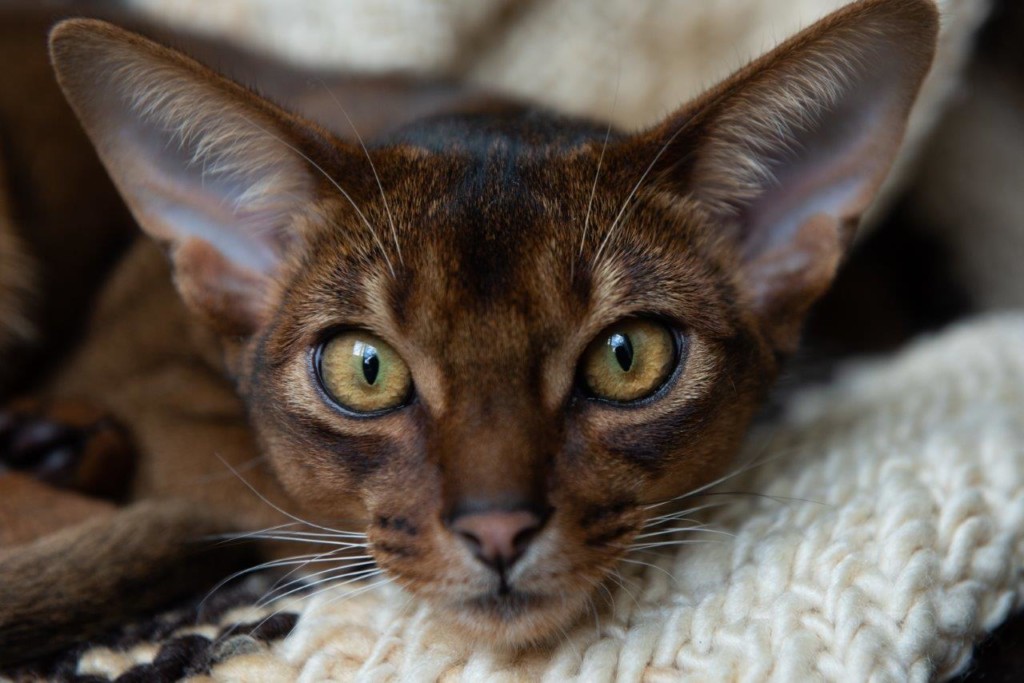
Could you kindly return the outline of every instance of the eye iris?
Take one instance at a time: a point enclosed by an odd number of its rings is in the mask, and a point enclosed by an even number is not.
[[[632,344],[628,336],[618,333],[612,335],[609,339],[608,343],[612,350],[618,364],[624,372],[628,372],[632,368],[634,357],[634,352]]]
[[[317,379],[333,403],[352,412],[361,413],[376,413],[398,407],[406,403],[411,395],[412,383],[409,368],[391,346],[379,338],[367,332],[358,330],[347,330],[337,334],[323,343],[315,357],[317,365]]]
[[[641,318],[624,319],[606,329],[594,340],[581,359],[580,380],[589,394],[594,397],[622,403],[633,402],[652,395],[669,380],[680,360],[677,345],[677,336],[660,321]]]
[[[374,385],[378,377],[380,366],[379,356],[373,347],[367,346],[362,353],[362,368],[364,377],[369,385]]]

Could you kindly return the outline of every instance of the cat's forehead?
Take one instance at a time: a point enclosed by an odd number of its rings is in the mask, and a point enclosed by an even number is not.
[[[540,335],[581,314],[586,305],[586,292],[572,280],[573,253],[569,245],[574,228],[567,224],[565,207],[553,198],[572,190],[553,186],[567,181],[539,160],[528,160],[512,146],[497,142],[488,154],[453,160],[454,171],[439,184],[429,202],[409,210],[407,231],[399,234],[399,242],[409,245],[404,251],[404,277],[389,287],[396,315],[412,329],[444,331],[445,336],[484,334],[488,331],[511,343]]]
[[[386,327],[421,344],[458,344],[490,354],[556,344],[581,326],[607,324],[632,313],[654,313],[668,317],[701,301],[688,293],[709,278],[707,256],[693,242],[686,220],[630,191],[639,174],[613,165],[604,145],[616,135],[608,128],[528,113],[508,122],[452,117],[398,137],[385,146],[370,150],[380,182],[366,183],[353,202],[335,197],[337,213],[329,214],[310,253],[311,265],[303,276],[322,306],[336,311],[346,324]]]

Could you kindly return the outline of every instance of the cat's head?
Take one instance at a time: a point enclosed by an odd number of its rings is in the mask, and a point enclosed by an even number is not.
[[[167,247],[184,302],[223,337],[230,368],[268,458],[301,511],[325,521],[361,519],[380,567],[467,633],[514,645],[545,639],[575,617],[627,551],[657,504],[702,486],[726,468],[783,355],[795,348],[803,315],[828,286],[861,216],[887,173],[933,51],[937,22],[934,7],[924,0],[878,0],[856,4],[807,30],[649,130],[629,136],[598,125],[517,107],[489,108],[418,122],[364,148],[341,141],[174,52],[103,23],[71,20],[55,29],[51,47],[61,83],[142,228]]]

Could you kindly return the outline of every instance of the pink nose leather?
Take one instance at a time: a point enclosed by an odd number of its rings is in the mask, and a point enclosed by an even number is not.
[[[530,541],[541,527],[542,521],[537,515],[529,511],[520,510],[516,511],[494,511],[474,513],[461,516],[452,523],[451,527],[465,542],[480,561],[499,571],[507,569],[522,555]]]

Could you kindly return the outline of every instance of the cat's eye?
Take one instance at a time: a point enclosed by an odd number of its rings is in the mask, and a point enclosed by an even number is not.
[[[621,321],[605,329],[589,346],[583,356],[581,366],[581,379],[587,392],[597,398],[623,403],[637,401],[652,395],[670,379],[678,360],[678,348],[677,335],[659,321],[638,318]]]
[[[366,414],[376,414],[396,408],[408,402],[411,391],[411,376],[408,367],[394,349],[381,339],[364,331],[350,330],[338,333],[320,346],[316,355],[317,374],[323,388],[334,402],[343,408],[355,413]]]

